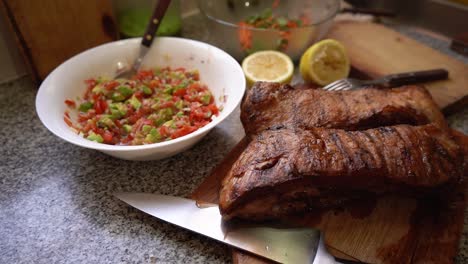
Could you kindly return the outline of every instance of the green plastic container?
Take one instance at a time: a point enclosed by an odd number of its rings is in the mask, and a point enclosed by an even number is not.
[[[142,3],[137,3],[140,1],[132,1],[127,3],[120,1],[115,1],[115,6],[119,28],[121,38],[142,37],[143,35],[157,1],[145,1]],[[157,34],[159,36],[169,36],[180,35],[182,24],[180,13],[180,2],[176,0],[173,0],[170,5],[158,29]]]

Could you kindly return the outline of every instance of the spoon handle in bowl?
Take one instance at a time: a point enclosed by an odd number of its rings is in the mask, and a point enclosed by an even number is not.
[[[142,45],[148,48],[150,47],[152,43],[157,30],[162,20],[171,1],[172,0],[159,0],[155,9],[154,10],[152,15],[149,21],[142,39],[141,45]]]

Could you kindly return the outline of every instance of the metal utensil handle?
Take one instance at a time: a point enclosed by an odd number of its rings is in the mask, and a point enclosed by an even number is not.
[[[141,45],[145,46],[149,48],[150,47],[152,43],[157,30],[162,20],[171,1],[172,0],[159,0],[157,5],[153,12],[153,13],[144,33],[142,40]]]
[[[430,70],[395,74],[389,75],[384,78],[385,80],[386,86],[391,87],[395,87],[408,84],[412,84],[431,81],[442,80],[448,79],[449,74],[447,70],[443,69],[433,69],[435,70]]]
[[[341,13],[349,13],[366,14],[378,16],[393,17],[397,16],[396,15],[396,13],[394,11],[378,9],[368,8],[358,8],[352,7],[354,8],[343,8],[341,11]]]

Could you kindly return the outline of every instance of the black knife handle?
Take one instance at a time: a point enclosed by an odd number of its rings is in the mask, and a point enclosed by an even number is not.
[[[425,82],[448,79],[449,74],[447,70],[443,69],[436,69],[432,70],[402,73],[400,74],[395,74],[389,75],[385,77],[385,86],[390,87],[396,87],[404,85]]]
[[[171,1],[172,0],[158,0],[157,6],[154,10],[143,36],[141,44],[149,48],[150,47],[152,43],[157,30]]]

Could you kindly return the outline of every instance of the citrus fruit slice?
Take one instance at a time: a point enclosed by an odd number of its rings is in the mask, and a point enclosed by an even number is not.
[[[350,63],[344,47],[340,42],[332,39],[327,39],[316,43],[307,49],[301,58],[299,68],[301,74],[304,80],[308,82],[312,82],[324,86],[334,81],[345,78],[348,76],[350,69]]]
[[[257,81],[266,81],[284,83],[289,83],[292,78],[294,70],[294,66],[291,58],[284,53],[272,50],[268,50],[266,51],[262,51],[256,52],[250,55],[244,59],[242,63],[242,67],[248,83],[250,85]]]

